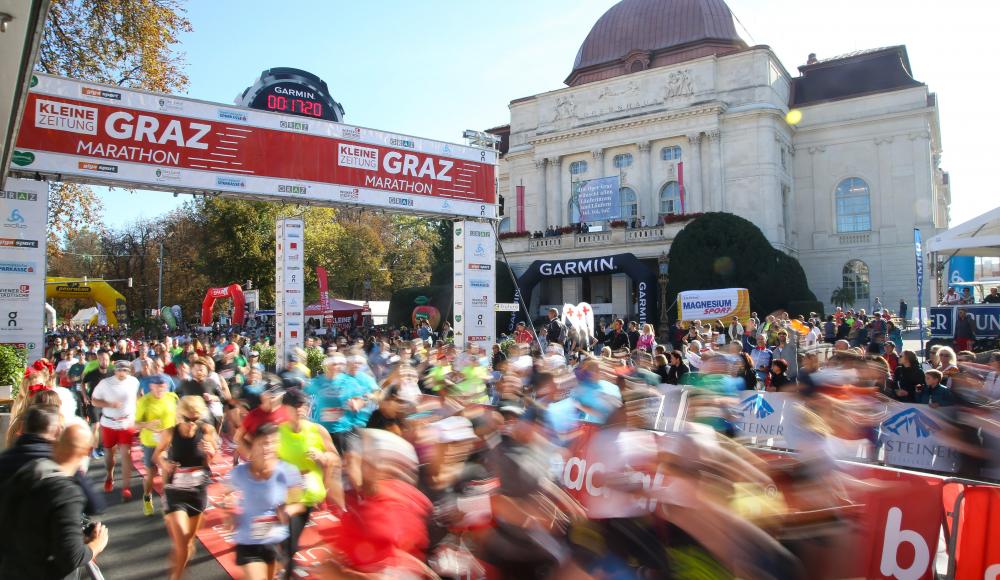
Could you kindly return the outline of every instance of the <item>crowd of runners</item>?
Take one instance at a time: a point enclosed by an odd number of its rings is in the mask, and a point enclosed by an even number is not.
[[[236,333],[143,340],[90,332],[53,337],[48,358],[35,361],[25,370],[0,466],[0,578],[64,578],[86,566],[109,545],[109,530],[95,520],[108,496],[130,501],[138,483],[133,460],[145,468],[136,508],[172,538],[169,578],[184,577],[206,509],[224,510],[231,528],[236,560],[246,578],[295,577],[296,556],[302,532],[318,508],[334,514],[340,522],[323,540],[335,556],[307,571],[320,577],[463,578],[834,578],[851,575],[850,545],[857,537],[858,483],[836,466],[837,442],[874,442],[885,401],[906,395],[883,356],[837,344],[832,351],[782,353],[797,325],[774,317],[774,347],[767,336],[705,344],[696,327],[671,350],[651,344],[635,349],[563,349],[570,339],[560,329],[488,351],[455,349],[444,335],[401,339],[397,333],[310,343],[277,369],[264,368],[258,351],[267,346]],[[912,389],[948,389],[945,437],[961,455],[960,473],[977,477],[996,466],[988,443],[999,435],[1000,356],[983,365],[957,360],[949,348],[938,353]],[[796,455],[766,459],[741,445],[733,414],[741,390],[786,392],[796,398]],[[667,431],[657,428],[665,382],[689,386],[685,421]],[[101,494],[85,478],[90,462],[104,460],[108,475]],[[305,365],[314,348],[322,352],[320,369]],[[223,476],[212,471],[221,461],[234,467]],[[207,490],[215,483],[226,488],[221,500]],[[905,355],[901,369],[920,364]]]

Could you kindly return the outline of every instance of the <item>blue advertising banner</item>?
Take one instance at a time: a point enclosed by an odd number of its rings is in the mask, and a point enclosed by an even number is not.
[[[974,281],[975,275],[975,256],[956,256],[949,259],[948,274],[949,284],[954,284]]]
[[[575,198],[579,216],[579,223],[612,220],[619,219],[620,215],[621,204],[619,175],[579,182],[576,186]]]
[[[915,257],[916,277],[918,323],[918,327],[920,339],[920,347],[921,353],[924,353],[924,328],[922,299],[924,270],[921,234],[919,228],[914,228]]]

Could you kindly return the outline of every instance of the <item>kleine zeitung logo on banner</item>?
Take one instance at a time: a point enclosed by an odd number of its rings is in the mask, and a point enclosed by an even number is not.
[[[97,135],[98,123],[98,112],[96,108],[41,99],[36,100],[35,119],[35,127],[90,135]]]
[[[379,166],[379,154],[377,149],[346,143],[340,143],[338,146],[338,164],[343,167],[348,167],[372,171],[377,171]]]

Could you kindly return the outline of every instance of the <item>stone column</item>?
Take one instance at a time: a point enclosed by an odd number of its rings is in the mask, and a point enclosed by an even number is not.
[[[630,315],[631,301],[630,287],[629,286],[630,280],[627,274],[612,274],[612,308],[615,315],[624,319],[628,319]]]
[[[578,277],[568,277],[562,279],[562,291],[563,303],[576,304],[582,301],[582,278]],[[560,305],[560,311],[562,306]]]
[[[559,208],[559,203],[561,198],[560,185],[561,157],[550,157],[545,159],[545,179],[546,183],[545,194],[545,204],[546,208],[545,215],[546,222],[545,226],[560,225],[560,220],[561,212]]]
[[[703,166],[701,162],[701,146],[702,134],[688,135],[689,148],[682,157],[685,164],[684,173],[685,189],[684,212],[689,214],[704,211],[703,196]]]
[[[707,133],[709,144],[709,163],[711,190],[711,200],[710,204],[711,211],[725,211],[724,185],[721,155],[721,131],[714,130]]]
[[[639,205],[638,211],[640,220],[644,215],[646,218],[646,222],[655,225],[658,213],[657,202],[655,195],[652,191],[652,165],[650,161],[651,142],[647,141],[637,143],[639,154],[639,190],[636,192]]]
[[[534,159],[535,173],[533,176],[537,188],[535,196],[536,201],[533,207],[529,204],[526,204],[526,223],[535,225],[528,226],[529,231],[533,232],[538,231],[544,231],[548,225],[547,210],[547,198],[546,160],[543,158]]]

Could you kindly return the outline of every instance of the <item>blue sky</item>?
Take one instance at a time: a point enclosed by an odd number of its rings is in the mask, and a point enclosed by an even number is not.
[[[507,105],[513,99],[563,87],[579,46],[593,24],[616,0],[506,0],[502,2],[371,0],[367,2],[324,1],[194,0],[187,5],[193,31],[181,38],[190,80],[188,96],[229,104],[268,67],[287,66],[310,70],[325,80],[335,98],[344,105],[347,123],[461,143],[463,129],[493,127],[509,121]],[[987,97],[997,94],[992,55],[993,20],[967,7],[988,2],[934,2],[919,0],[844,0],[835,2],[812,0],[726,0],[740,22],[736,28],[749,44],[770,44],[792,75],[811,51],[824,58],[861,49],[905,43],[915,77],[939,95],[944,150],[942,167],[951,173],[953,225],[998,205],[1000,198],[987,180],[992,161],[987,141],[1000,128]],[[101,190],[107,225],[115,226],[165,213],[186,199],[161,192]]]

